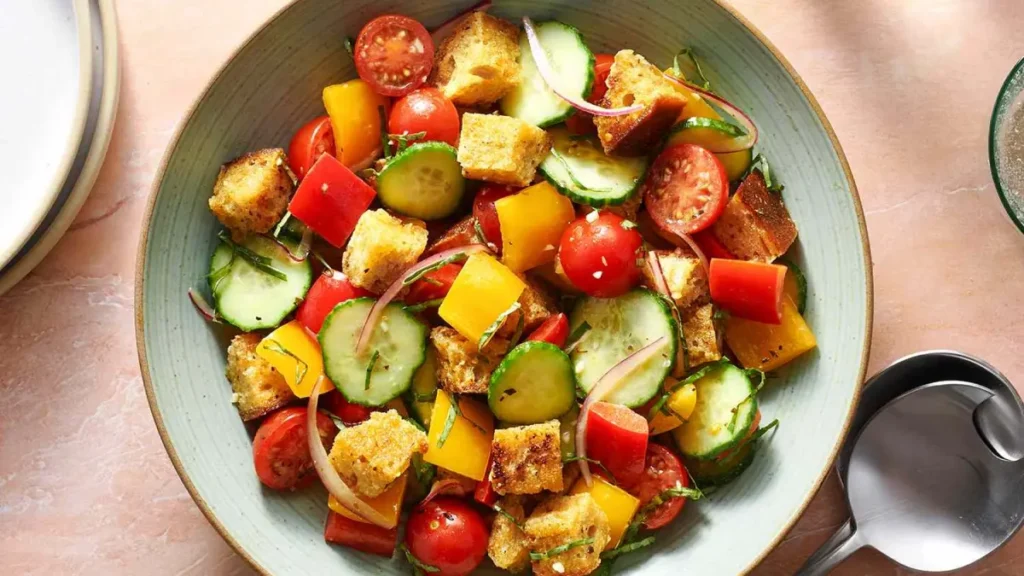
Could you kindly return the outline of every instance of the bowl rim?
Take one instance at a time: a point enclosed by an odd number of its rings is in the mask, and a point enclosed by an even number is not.
[[[140,369],[148,404],[161,440],[177,474],[196,505],[225,542],[257,572],[264,576],[275,576],[254,558],[218,519],[185,472],[182,462],[170,438],[157,405],[146,351],[144,321],[144,306],[146,251],[152,217],[168,164],[184,130],[200,105],[207,99],[213,86],[229,65],[256,37],[296,4],[299,0],[290,0],[276,11],[229,54],[181,118],[159,164],[146,204],[136,256],[134,302],[136,342]],[[860,233],[865,269],[865,337],[860,353],[861,361],[857,378],[858,382],[843,422],[842,431],[830,451],[828,459],[804,498],[769,544],[739,574],[747,575],[781,544],[787,534],[793,529],[834,469],[835,461],[847,436],[860,399],[868,367],[873,328],[873,273],[867,226],[861,200],[849,163],[832,126],[820,105],[797,71],[781,52],[761,31],[726,0],[710,0],[734,19],[760,42],[782,66],[809,104],[813,112],[822,125],[835,151],[850,190]]]
[[[1024,215],[1019,215],[1010,204],[1006,192],[1003,187],[996,155],[996,143],[998,130],[997,121],[1010,111],[1006,109],[1003,114],[999,113],[1013,81],[1019,74],[1024,66],[1024,57],[1012,67],[1001,85],[994,104],[989,126],[988,143],[988,153],[990,170],[996,191],[1006,212],[1019,231],[1024,233]]]

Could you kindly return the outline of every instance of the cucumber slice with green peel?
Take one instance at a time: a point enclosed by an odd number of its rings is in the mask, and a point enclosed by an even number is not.
[[[804,315],[807,299],[807,281],[800,267],[788,258],[779,258],[778,263],[784,265],[788,268],[784,283],[784,293],[790,296],[796,305],[799,313]]]
[[[446,143],[433,141],[413,144],[390,160],[377,177],[378,198],[384,206],[405,215],[425,220],[435,220],[449,216],[460,206],[465,190],[465,180],[458,162],[456,149]]]
[[[684,143],[696,144],[713,152],[728,150],[732,144],[732,140],[746,136],[746,131],[739,127],[722,120],[702,117],[690,117],[681,123],[677,124],[670,130],[667,145],[669,146]]]
[[[437,359],[436,352],[432,346],[428,346],[423,364],[417,369],[407,396],[410,412],[415,419],[426,428],[430,427],[431,416],[438,387],[436,372],[437,368]]]
[[[208,279],[217,312],[224,320],[244,331],[274,328],[302,302],[314,278],[309,260],[298,262],[291,259],[284,249],[273,240],[263,236],[254,235],[237,244],[224,237],[212,255]],[[280,239],[292,250],[299,244],[287,239]]]
[[[385,307],[378,325],[373,331],[365,354],[357,357],[355,352],[360,330],[375,301],[371,298],[363,297],[339,303],[326,317],[318,336],[323,355],[325,373],[348,401],[366,406],[381,406],[409,390],[416,371],[426,360],[427,327],[398,303],[391,303]]]
[[[750,380],[746,371],[733,365],[723,362],[694,382],[697,389],[697,402],[689,419],[673,431],[676,442],[684,456],[698,460],[709,460],[736,446],[748,435],[758,409],[755,384]]]
[[[575,379],[569,356],[557,346],[543,341],[528,341],[517,346],[507,354],[492,374],[488,391],[488,403],[495,416],[502,422],[519,425],[535,424],[558,418],[571,410],[575,405]]]
[[[735,453],[727,455],[725,458],[713,460],[686,460],[686,467],[695,484],[703,489],[727,484],[741,475],[753,462],[756,451],[757,443],[751,442],[739,448]]]
[[[574,108],[550,89],[537,68],[525,32],[520,32],[519,42],[521,71],[519,84],[500,101],[501,112],[505,115],[521,119],[531,124],[541,127],[551,126],[562,122],[573,113]],[[564,92],[584,99],[590,94],[594,78],[594,57],[576,28],[556,21],[550,21],[534,25],[537,36],[547,55],[549,61]]]
[[[591,328],[570,355],[576,377],[582,391],[588,393],[605,373],[632,354],[661,337],[665,337],[669,343],[660,353],[638,368],[604,400],[633,408],[641,406],[660,392],[664,379],[672,372],[677,355],[678,329],[670,307],[658,294],[645,289],[637,289],[620,296],[608,299],[588,297],[581,298],[573,309],[570,319],[571,331],[586,321]]]
[[[592,138],[573,135],[565,127],[558,127],[548,131],[552,139],[552,149],[539,167],[545,178],[560,192],[575,202],[596,207],[620,205],[633,196],[642,182],[648,166],[648,160],[644,157],[627,158],[607,156],[597,141]]]

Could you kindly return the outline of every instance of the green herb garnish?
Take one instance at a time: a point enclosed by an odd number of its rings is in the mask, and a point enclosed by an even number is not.
[[[567,343],[564,350],[567,354],[572,353],[583,339],[583,338],[592,328],[587,321],[583,321],[571,332],[567,340]]]
[[[497,332],[508,317],[513,313],[521,309],[520,303],[516,301],[506,310],[499,315],[496,319],[482,334],[478,342],[478,349],[481,350],[487,345]]]
[[[344,42],[344,47],[350,56],[354,58],[354,46],[355,40],[351,37],[345,37]]]
[[[301,383],[308,370],[308,364],[296,355],[287,349],[283,347],[280,343],[273,339],[265,338],[263,342],[267,349],[279,354],[292,358],[295,362],[295,385]]]
[[[380,126],[380,133],[382,149],[382,157],[386,159],[391,156],[390,147],[390,139],[387,130],[387,114],[384,106],[378,106],[378,111]]]
[[[518,343],[523,334],[525,326],[525,313],[519,313],[516,328],[510,341],[507,350],[510,352]]]
[[[609,561],[621,556],[647,547],[651,545],[655,542],[655,536],[650,536],[641,540],[633,542],[620,544],[619,546],[611,550],[602,553],[600,558],[604,561]]]
[[[671,72],[674,76],[702,89],[709,92],[714,92],[709,81],[706,77],[691,47],[684,47],[680,52],[675,55]],[[691,69],[692,74],[687,74],[683,69],[684,66]],[[681,65],[681,57],[690,63]]]
[[[430,565],[424,563],[415,557],[407,547],[406,547],[404,543],[399,545],[407,560],[413,567],[416,574],[427,573],[435,573],[440,572],[440,568]]]
[[[395,152],[395,155],[399,154],[408,148],[411,144],[411,143],[426,137],[426,132],[424,131],[410,134],[389,134],[389,140],[397,144],[397,148]]]
[[[437,395],[437,391],[435,388],[432,392],[428,393],[411,392],[412,399],[416,402],[431,402],[435,401]]]
[[[547,551],[539,553],[531,551],[529,554],[531,561],[542,561],[547,560],[554,556],[564,553],[578,547],[594,544],[594,538],[585,538],[583,539],[575,540],[563,545],[558,546]]]
[[[233,254],[240,257],[252,266],[262,272],[281,281],[287,281],[287,276],[282,272],[272,266],[272,260],[268,257],[256,253],[251,250],[232,241],[228,234],[223,230],[218,234],[218,238],[232,249]]]
[[[767,188],[770,192],[776,193],[780,193],[784,190],[784,186],[774,180],[771,168],[767,159],[763,154],[758,153],[753,159],[749,168],[744,178],[752,173],[756,170],[762,174]]]
[[[439,449],[442,448],[449,436],[453,428],[460,411],[458,407],[458,398],[454,393],[450,399],[450,405],[446,417],[445,423],[436,445]]]
[[[468,258],[465,252],[451,255],[436,262],[417,271],[402,281],[402,286],[407,286],[423,278],[428,274],[437,270],[449,264],[459,262]]]
[[[407,311],[414,314],[419,313],[431,308],[436,308],[440,306],[444,299],[442,298],[429,300],[415,304],[407,305],[403,308]]]
[[[364,385],[364,390],[369,390],[370,386],[371,378],[372,373],[375,365],[380,356],[379,350],[375,350],[372,355],[370,359],[365,372]]]
[[[523,524],[514,516],[502,508],[498,504],[494,504],[492,507],[493,510],[500,515],[506,518],[511,522],[521,531],[525,532],[525,528]]]
[[[618,485],[615,477],[605,465],[599,461],[588,457],[583,457],[576,455],[572,455],[562,459],[563,464],[566,464],[581,461],[585,461],[600,468],[608,477],[606,480],[617,486]]]

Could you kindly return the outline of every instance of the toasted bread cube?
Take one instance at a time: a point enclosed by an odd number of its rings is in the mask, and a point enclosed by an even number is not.
[[[507,352],[509,341],[495,335],[482,351],[478,351],[475,343],[470,341],[450,327],[442,326],[431,330],[430,339],[437,352],[438,365],[437,376],[441,388],[450,393],[467,393],[482,394],[487,392],[491,374],[500,362],[502,357]]]
[[[491,479],[494,490],[499,494],[536,494],[544,490],[559,492],[563,489],[562,466],[559,434],[560,434],[559,420],[552,420],[544,423],[500,429],[494,432],[491,455],[492,460]]]
[[[215,183],[213,193],[208,203],[211,210],[220,222],[231,231],[233,237],[237,240],[249,234],[262,234],[271,230],[285,214],[294,186],[287,168],[287,158],[283,149],[276,148],[250,152],[222,166]]]
[[[495,514],[488,543],[488,555],[496,567],[507,570],[514,573],[523,571],[530,565],[530,540],[522,530],[515,523],[522,525],[526,518],[522,498],[518,496],[507,496],[502,498],[497,502],[496,507],[515,518],[515,522],[503,514]]]
[[[535,176],[536,168],[546,156],[550,148],[550,139],[545,131],[522,120],[505,116],[468,113],[463,115],[457,159],[466,178],[523,187],[529,185]]]
[[[714,320],[714,306],[709,303],[695,309],[683,321],[683,332],[685,340],[688,364],[691,368],[703,364],[721,359],[722,355]]]
[[[329,456],[332,464],[349,487],[366,498],[373,498],[383,493],[389,485],[406,471],[414,454],[424,454],[428,448],[427,437],[424,432],[401,417],[395,409],[385,413],[373,412],[368,420],[358,425],[341,429],[336,437]]]
[[[770,192],[767,188],[762,174],[755,169],[743,182],[728,203],[724,211],[712,228],[715,237],[737,258],[762,262],[772,262],[788,250],[797,237],[797,229],[783,202],[781,194]]]
[[[234,336],[227,350],[227,359],[226,376],[232,387],[233,393],[232,401],[236,406],[243,421],[249,421],[263,416],[293,401],[295,397],[283,376],[268,362],[255,352],[262,338],[258,333],[246,333]]]
[[[476,230],[474,217],[469,215],[449,227],[442,232],[436,238],[431,240],[425,252],[425,257],[446,250],[463,247],[480,242]]]
[[[643,155],[659,142],[681,113],[687,102],[685,96],[681,95],[659,69],[631,50],[621,50],[616,54],[606,82],[608,88],[602,103],[604,107],[614,108],[642,104],[644,109],[627,115],[593,118],[605,153],[626,156]]]
[[[381,209],[364,212],[358,221],[343,255],[342,268],[352,284],[378,294],[383,292],[408,268],[418,260],[426,248],[428,233],[426,229],[411,222],[404,222]]]
[[[593,539],[592,543],[573,547],[567,551],[532,563],[534,576],[583,576],[591,573],[601,565],[600,554],[610,540],[610,526],[607,516],[588,492],[568,496],[554,496],[539,504],[525,523],[525,531],[531,539],[531,552],[542,554],[561,546],[587,539]]]
[[[462,19],[453,33],[441,43],[437,50],[431,82],[456,105],[470,107],[486,105],[496,102],[518,84],[520,72],[518,34],[518,26],[480,11],[474,11]]]
[[[656,250],[660,267],[671,296],[678,308],[684,313],[693,307],[700,306],[710,302],[710,294],[707,275],[699,259],[691,253],[687,253],[682,250],[668,251]],[[642,272],[648,286],[654,287],[656,283],[653,273],[649,266],[642,266]]]
[[[510,315],[502,325],[497,334],[503,337],[510,338],[515,334],[521,315],[523,318],[523,333],[527,334],[536,328],[550,317],[558,313],[557,302],[549,290],[540,283],[526,276],[521,276],[526,285],[518,300],[521,307],[520,310]]]

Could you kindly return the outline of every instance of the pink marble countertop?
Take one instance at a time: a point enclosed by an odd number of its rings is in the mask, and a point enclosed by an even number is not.
[[[287,0],[248,0],[241,11],[236,0],[131,0],[118,3],[124,81],[111,151],[91,197],[67,236],[32,275],[0,299],[0,342],[7,342],[0,360],[0,574],[248,574],[252,571],[219,537],[190,499],[167,458],[148,410],[137,363],[133,323],[133,269],[144,204],[161,156],[183,114],[230,51]],[[1018,0],[734,0],[734,4],[786,54],[827,112],[850,160],[863,200],[873,251],[876,293],[871,372],[905,354],[928,348],[954,348],[984,356],[1024,389],[1024,239],[1005,216],[991,182],[987,160],[987,130],[992,106],[1003,78],[1024,51],[1024,7]],[[846,511],[836,480],[831,478],[801,521],[755,573],[759,575],[790,574],[841,522]],[[1023,535],[967,573],[976,574],[1024,574]],[[862,551],[836,571],[840,575],[905,573],[874,552]]]

